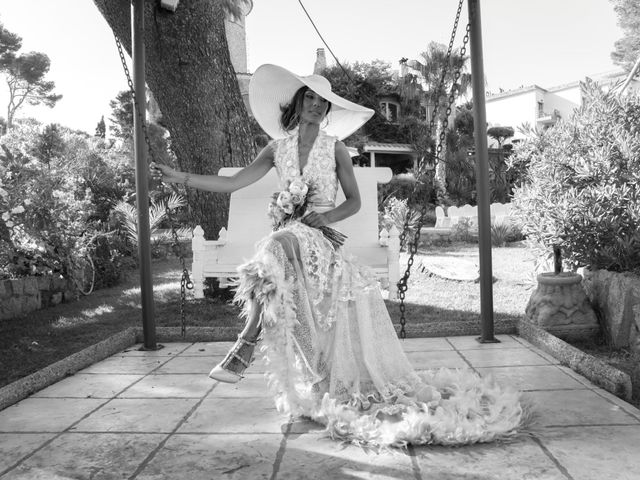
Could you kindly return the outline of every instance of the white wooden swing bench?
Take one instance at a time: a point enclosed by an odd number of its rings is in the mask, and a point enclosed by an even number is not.
[[[192,278],[195,298],[204,298],[204,278],[217,278],[222,289],[228,287],[231,280],[237,277],[236,268],[253,255],[255,243],[271,232],[271,226],[266,213],[269,200],[274,192],[279,191],[277,173],[273,170],[257,182],[231,194],[228,227],[220,230],[218,240],[205,240],[203,229],[199,226],[194,228],[192,242],[193,261],[192,268]],[[361,197],[361,208],[358,213],[332,226],[349,236],[344,246],[347,253],[353,254],[359,263],[372,268],[383,288],[389,288],[389,299],[396,298],[399,278],[399,232],[395,227],[379,232],[377,202],[377,183],[388,183],[392,175],[390,168],[354,168]],[[218,175],[231,176],[241,168],[222,168]],[[344,195],[339,188],[337,203],[344,201]]]

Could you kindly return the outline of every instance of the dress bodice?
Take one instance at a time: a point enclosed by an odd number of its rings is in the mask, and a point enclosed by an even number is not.
[[[296,178],[302,177],[309,185],[311,194],[309,199],[310,209],[320,211],[326,210],[334,207],[338,188],[335,157],[335,143],[338,138],[328,135],[320,130],[310,150],[307,162],[301,170],[300,165],[297,130],[293,135],[273,141],[272,146],[274,150],[274,162],[280,181],[280,187],[284,188],[287,183]]]

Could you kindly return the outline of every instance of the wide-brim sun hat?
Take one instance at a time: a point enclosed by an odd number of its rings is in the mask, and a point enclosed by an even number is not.
[[[249,102],[253,116],[265,132],[271,137],[275,139],[286,137],[291,133],[284,130],[280,123],[281,107],[290,103],[296,91],[305,85],[331,103],[331,108],[321,126],[327,134],[335,136],[341,140],[349,136],[369,120],[374,113],[372,109],[351,102],[339,96],[332,91],[330,82],[322,75],[299,76],[282,67],[271,64],[264,64],[257,68],[252,77],[249,88]]]

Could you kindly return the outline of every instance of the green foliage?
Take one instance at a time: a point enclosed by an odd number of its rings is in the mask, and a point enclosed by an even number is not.
[[[16,112],[23,106],[25,102],[31,105],[38,105],[43,104],[52,108],[63,96],[53,93],[55,82],[44,80],[50,68],[50,59],[46,54],[39,52],[30,52],[18,55],[18,51],[22,45],[22,39],[17,35],[7,30],[0,23],[0,71],[5,75],[8,88],[9,98],[7,109],[7,128],[11,128]]]
[[[416,210],[409,207],[406,199],[399,199],[393,196],[387,198],[383,206],[383,210],[380,214],[379,221],[379,225],[388,231],[393,226],[397,227],[398,232],[403,232],[405,228],[412,229],[416,229],[420,218],[420,210]],[[409,237],[408,235],[405,239],[405,244]],[[405,246],[401,244],[401,248]]]
[[[99,139],[58,127],[54,129],[43,127],[34,122],[18,122],[2,139],[0,157],[0,251],[5,260],[0,266],[0,276],[15,276],[56,273],[64,275],[71,275],[71,265],[87,253],[91,254],[98,269],[110,265],[118,271],[120,263],[126,253],[108,246],[110,238],[109,211],[116,201],[131,195],[133,174],[128,158]],[[48,156],[48,164],[41,161],[43,137],[55,130],[57,154]]]
[[[535,132],[529,141],[519,143],[515,149],[516,164],[528,165],[527,182],[515,191],[513,211],[523,226],[523,232],[542,253],[549,253],[555,243],[560,245],[568,267],[586,266],[617,271],[640,271],[640,97],[617,98],[614,93],[601,91],[595,84],[589,82],[583,87],[584,103],[567,121],[561,121],[546,132]]]
[[[462,216],[456,224],[452,226],[451,231],[450,237],[452,240],[467,243],[473,242],[476,238],[474,234],[475,229],[472,227],[471,219]]]
[[[618,24],[621,28],[623,33],[623,37],[615,42],[615,49],[611,56],[615,64],[623,67],[626,72],[630,71],[640,55],[640,4],[635,0],[612,0],[618,19]]]
[[[409,208],[421,211],[423,204],[433,204],[435,200],[435,196],[431,180],[425,176],[419,183],[413,174],[401,174],[393,177],[390,182],[383,184],[378,184],[379,211],[384,211],[384,207],[389,199],[393,197],[399,200],[406,200]]]
[[[171,240],[170,234],[165,232],[159,234],[159,228],[163,221],[167,220],[167,210],[173,212],[178,208],[186,206],[186,200],[181,196],[175,193],[171,193],[165,198],[159,198],[152,201],[149,210],[150,235],[155,239],[156,245],[162,241]],[[128,239],[133,245],[137,245],[138,241],[138,215],[137,208],[133,205],[124,201],[120,201],[114,207],[113,212],[119,227],[123,229]],[[179,236],[184,236],[188,233],[188,229],[181,229],[177,232]]]
[[[494,139],[498,142],[498,148],[500,148],[505,140],[509,138],[514,136],[515,132],[513,127],[494,126],[496,127],[491,127],[487,129],[487,135]]]
[[[104,116],[102,116],[100,121],[98,122],[96,127],[95,136],[100,138],[105,139],[106,135],[106,125],[104,120]]]

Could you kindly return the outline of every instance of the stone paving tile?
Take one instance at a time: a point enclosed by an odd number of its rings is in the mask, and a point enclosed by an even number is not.
[[[52,433],[47,434],[31,433],[13,433],[9,434],[0,434],[0,473],[13,465],[36,449],[47,441],[56,435]]]
[[[96,363],[80,371],[79,373],[95,373],[118,374],[135,374],[146,375],[166,362],[172,357],[169,356],[114,356]]]
[[[407,352],[407,356],[414,368],[418,370],[441,368],[441,367],[452,368],[466,368],[469,366],[457,352],[453,351],[446,351],[425,351],[419,351]]]
[[[90,434],[68,433],[62,435],[19,465],[2,478],[2,480],[56,480],[79,479],[104,479],[127,478],[134,473],[137,467],[159,444],[167,436],[150,434]]]
[[[229,350],[235,342],[210,342],[208,343],[195,343],[184,350],[181,354],[185,356],[224,356]]]
[[[213,386],[215,381],[202,374],[163,374],[159,375],[149,375],[120,394],[117,398],[202,398]]]
[[[195,411],[179,429],[178,433],[278,433],[284,433],[288,424],[288,418],[278,413],[273,402],[269,399],[261,398],[224,398],[208,397],[199,405]]]
[[[519,342],[509,335],[495,335],[496,340],[497,339],[501,341],[498,343],[480,343],[475,336],[462,336],[446,337],[449,342],[453,345],[455,349],[461,350],[478,349],[493,349],[516,348],[523,347],[521,348],[526,348],[525,344]]]
[[[129,386],[142,378],[142,375],[99,374],[76,374],[60,381],[32,395],[33,398],[44,397],[64,397],[87,398],[111,398]]]
[[[453,350],[453,346],[443,337],[435,337],[431,338],[408,338],[400,340],[403,348],[406,352],[421,351],[430,351]]]
[[[219,435],[187,434],[174,434],[137,476],[136,480],[240,480],[258,480],[271,478],[279,449],[283,438],[282,434],[238,435],[223,434]],[[297,478],[306,478],[302,475]]]
[[[455,448],[436,446],[428,446],[418,447],[414,449],[416,460],[421,472],[421,478],[425,479],[459,480],[521,480],[525,479],[538,480],[567,480],[567,478],[552,460],[534,440],[526,437],[521,437],[510,442],[504,443],[499,443],[478,444]]]
[[[28,398],[5,409],[0,412],[0,432],[61,432],[93,410],[99,407],[105,400],[97,399],[52,398]]]
[[[492,349],[468,350],[464,350],[459,353],[474,367],[491,367],[504,366],[527,365],[549,365],[548,360],[534,352],[525,348],[505,348],[500,350]]]
[[[72,427],[71,431],[90,432],[134,432],[157,433],[171,433],[182,420],[193,408],[198,401],[197,399],[146,399],[114,399],[106,404]]]
[[[638,460],[640,456],[640,429],[636,426],[596,426],[592,427],[573,427],[546,429],[536,434],[542,443],[575,480],[640,480],[640,471],[638,467]]]
[[[570,389],[582,389],[587,387],[569,375],[568,375],[556,366],[548,365],[549,366],[542,365],[540,366],[523,366],[501,367],[480,367],[476,369],[482,376],[491,375],[501,384],[505,385],[509,385],[518,390],[547,390]]]
[[[593,391],[604,398],[617,405],[624,411],[635,418],[636,420],[640,421],[640,410],[631,404],[627,402],[605,390],[600,388],[594,388]]]
[[[405,451],[397,449],[379,453],[373,450],[366,450],[360,447],[352,445],[344,445],[321,434],[306,434],[302,435],[290,435],[287,439],[285,452],[276,479],[281,480],[296,480],[304,478],[306,480],[375,479],[412,479],[416,478],[411,458]]]
[[[567,390],[524,392],[523,397],[532,401],[536,414],[535,427],[554,426],[621,424],[640,424],[638,419],[627,413],[618,405],[611,402],[592,390],[584,389],[582,390]]]
[[[209,396],[212,397],[241,397],[245,398],[254,397],[267,398],[271,399],[272,397],[267,387],[267,382],[263,374],[253,374],[247,373],[244,379],[237,383],[233,384],[218,382]],[[213,380],[209,379],[209,381],[214,382]]]
[[[211,356],[183,356],[181,355],[171,359],[156,370],[155,369],[154,374],[178,374],[187,373],[207,376],[210,370],[220,361],[225,357],[219,356],[215,357]]]
[[[125,356],[148,357],[159,357],[174,356],[180,354],[193,345],[192,343],[181,342],[171,343],[160,343],[157,345],[162,345],[162,348],[155,350],[141,350],[143,343],[136,344],[114,355],[114,357]]]

